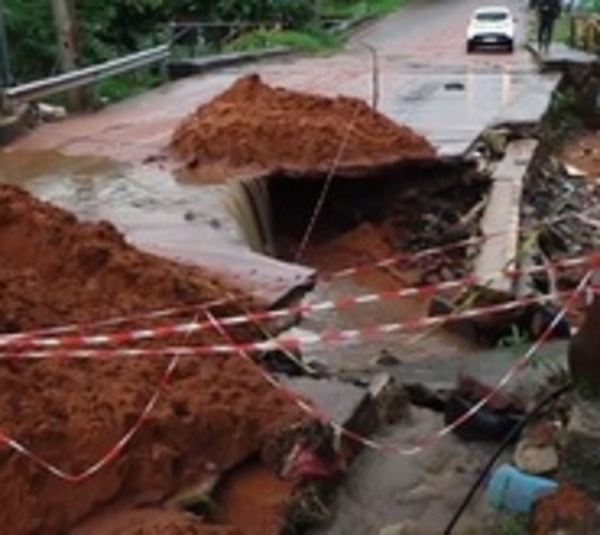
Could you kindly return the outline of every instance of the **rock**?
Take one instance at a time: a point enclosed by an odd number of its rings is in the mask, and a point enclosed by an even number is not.
[[[518,443],[515,453],[515,462],[518,468],[524,472],[536,475],[547,474],[556,470],[559,465],[559,459],[556,449],[553,444],[541,445],[535,444],[532,440],[527,438]]]
[[[402,364],[402,361],[397,357],[385,349],[382,349],[377,357],[372,360],[373,364],[381,366],[394,366]]]
[[[565,172],[569,178],[584,178],[587,176],[586,172],[580,169],[573,165],[571,165],[567,163],[563,163],[563,167]]]
[[[436,489],[425,483],[423,483],[405,493],[403,500],[406,503],[417,502],[421,502],[428,501],[434,499],[439,499],[439,493]]]
[[[45,103],[38,103],[37,106],[37,110],[39,114],[40,119],[45,122],[52,122],[66,119],[67,115],[67,112],[65,108],[61,106],[55,106]]]
[[[371,381],[368,390],[370,396],[374,403],[378,421],[381,424],[389,425],[410,418],[409,398],[406,392],[398,386],[390,375],[383,373],[375,376]]]
[[[396,524],[384,527],[379,531],[379,535],[424,535],[424,532],[420,530],[417,523],[410,520],[409,520]]]

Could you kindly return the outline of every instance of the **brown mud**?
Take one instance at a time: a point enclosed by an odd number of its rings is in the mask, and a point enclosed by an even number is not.
[[[278,170],[301,172],[323,171],[335,164],[340,168],[381,165],[402,160],[430,159],[435,156],[435,150],[427,140],[407,127],[401,126],[374,110],[363,100],[345,97],[331,98],[279,88],[273,88],[263,83],[258,75],[251,75],[238,80],[227,90],[183,120],[172,135],[171,148],[176,156],[184,161],[195,177],[202,179],[203,169],[207,169],[210,181],[242,175],[257,175]]]
[[[0,449],[1,504],[0,521],[16,535],[30,533],[56,534],[69,532],[81,519],[123,499],[140,504],[157,504],[177,490],[201,478],[207,470],[225,471],[261,451],[264,444],[283,427],[302,418],[296,407],[265,381],[255,367],[238,356],[210,356],[181,359],[163,396],[133,440],[110,465],[79,484],[64,482],[7,447]],[[135,250],[109,223],[82,223],[67,212],[37,200],[19,189],[0,186],[0,331],[8,333],[74,323],[79,324],[152,310],[219,299],[235,291],[201,269],[187,267]],[[43,458],[68,472],[79,472],[101,459],[132,426],[153,394],[167,365],[168,359],[120,359],[117,354],[113,359],[80,361],[62,359],[6,361],[0,362],[0,429]],[[158,340],[144,344],[159,349],[172,345],[205,344],[224,340],[217,333],[203,332],[192,337]],[[120,326],[120,330],[156,326],[156,322],[137,320]],[[239,314],[237,307],[229,304],[213,310],[215,314]],[[232,331],[237,341],[256,337],[250,329]],[[160,533],[217,533],[182,527]],[[157,529],[124,530],[117,533],[158,533]],[[193,313],[162,321],[190,321]]]

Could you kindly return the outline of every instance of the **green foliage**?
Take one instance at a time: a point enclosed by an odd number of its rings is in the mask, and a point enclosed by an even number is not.
[[[223,0],[216,3],[213,13],[214,20],[231,21],[240,20],[252,22],[270,22],[277,21],[285,27],[301,27],[310,22],[314,17],[314,3],[310,0],[265,0],[261,1],[237,0]]]
[[[97,94],[109,102],[115,102],[133,96],[151,88],[159,86],[163,80],[161,76],[152,70],[146,69],[101,81],[96,88]]]
[[[528,516],[515,514],[507,514],[502,516],[495,524],[492,531],[492,535],[526,535],[530,533]]]
[[[310,52],[318,52],[334,48],[340,44],[340,41],[330,34],[318,29],[310,29],[305,31],[287,30],[270,30],[260,29],[255,31],[247,33],[238,38],[227,46],[227,50],[234,51],[261,49],[282,46]]]
[[[397,7],[406,0],[135,0],[73,0],[75,4],[81,53],[79,60],[80,66],[87,66],[125,55],[166,41],[174,35],[170,23],[197,22],[254,23],[262,28],[241,36],[238,29],[236,40],[227,47],[232,50],[277,46],[287,46],[307,51],[319,51],[337,46],[342,37],[335,38],[318,27],[319,15],[335,14],[338,18],[367,14],[381,14]],[[60,65],[51,0],[4,0],[11,71],[17,83],[49,76],[59,72]],[[154,83],[154,78],[144,75],[138,78],[129,76],[101,83],[100,92],[112,98],[131,94],[139,83]],[[205,52],[219,50],[222,42],[231,41],[231,28],[215,27],[202,30]],[[321,13],[316,12],[317,6],[321,6]]]
[[[582,121],[578,109],[578,99],[577,92],[571,88],[567,88],[557,93],[554,97],[548,113],[549,137],[548,142],[553,146],[559,146],[566,139],[582,128]]]
[[[175,21],[266,22],[278,23],[284,27],[302,28],[314,19],[314,2],[310,0],[214,0],[199,2],[195,0],[122,0],[114,3],[103,0],[76,1],[77,15],[81,48],[81,62],[83,66],[100,62],[145,48],[166,40],[168,36],[168,24]],[[56,73],[59,65],[52,9],[50,0],[5,0],[7,32],[13,73],[17,80],[35,79]],[[206,36],[218,40],[223,32],[212,32],[216,35]]]
[[[349,18],[367,15],[380,15],[388,13],[402,6],[406,0],[330,0],[325,2],[323,10],[323,14],[328,17],[335,18]]]
[[[57,69],[57,60],[54,29],[50,2],[46,0],[30,0],[26,3],[21,0],[6,0],[5,12],[7,35],[11,56],[11,65],[14,75],[18,78],[54,73]]]

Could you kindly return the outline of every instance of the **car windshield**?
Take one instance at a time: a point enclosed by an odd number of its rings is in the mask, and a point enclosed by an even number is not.
[[[491,23],[496,22],[502,22],[508,19],[508,13],[498,11],[500,12],[483,12],[475,14],[475,19],[479,22]]]

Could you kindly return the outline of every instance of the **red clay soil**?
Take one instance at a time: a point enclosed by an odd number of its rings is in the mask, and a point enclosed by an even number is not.
[[[126,510],[122,512],[114,512],[109,516],[97,522],[90,522],[77,529],[73,535],[244,535],[245,531],[233,527],[209,526],[203,523],[201,519],[188,513],[171,510],[162,510],[142,508],[137,510]]]
[[[401,126],[374,110],[363,100],[344,97],[331,98],[267,86],[256,74],[238,80],[227,90],[210,102],[201,106],[177,127],[172,137],[171,148],[176,156],[186,161],[187,166],[215,179],[219,175],[226,177],[238,173],[257,173],[275,170],[308,171],[326,171],[335,161],[340,168],[369,166],[399,161],[405,159],[428,159],[435,155],[435,150],[426,139],[405,126]],[[339,155],[342,142],[345,147]]]
[[[599,532],[594,521],[595,513],[595,505],[585,494],[569,484],[562,484],[557,492],[550,496],[542,499],[536,507],[534,517],[534,527],[533,534],[538,535],[551,535],[557,533],[569,533],[586,535]]]
[[[277,535],[281,533],[286,509],[292,497],[294,488],[293,484],[278,477],[258,462],[246,464],[228,475],[225,483],[217,496],[219,504],[220,515],[223,523],[246,527],[245,535]]]
[[[9,526],[11,535],[38,533],[49,535],[66,533],[85,516],[100,510],[104,504],[124,500],[156,503],[171,493],[199,479],[207,469],[226,470],[255,454],[276,431],[301,417],[296,408],[264,381],[254,366],[234,355],[183,359],[179,362],[169,387],[139,433],[119,458],[92,478],[76,485],[61,481],[7,447],[0,448],[0,525]],[[80,223],[67,212],[38,201],[19,189],[0,186],[0,332],[13,332],[72,323],[82,323],[172,306],[203,302],[223,296],[230,291],[200,269],[186,267],[136,250],[109,224]],[[1,361],[0,366],[0,430],[14,437],[36,453],[68,471],[80,471],[101,458],[132,425],[152,395],[165,368],[167,359],[116,359],[100,361]],[[207,332],[194,337],[154,341],[153,347],[223,341],[216,333]],[[245,329],[234,332],[237,339],[249,339],[254,334]],[[240,313],[233,305],[219,308],[218,314]],[[138,320],[120,329],[152,325]],[[199,528],[195,531],[161,531],[161,533],[203,533]],[[156,532],[132,529],[118,534]],[[191,319],[189,315],[174,320]]]

